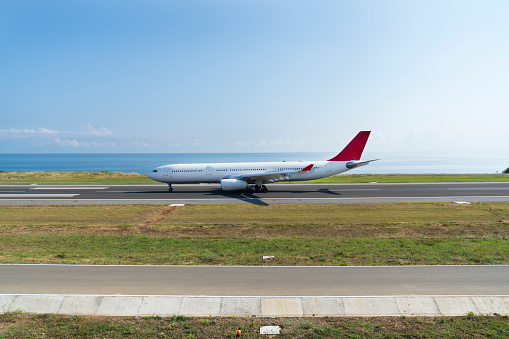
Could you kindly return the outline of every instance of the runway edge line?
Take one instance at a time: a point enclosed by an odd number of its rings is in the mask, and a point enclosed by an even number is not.
[[[235,297],[166,295],[162,296],[92,295],[28,294],[1,294],[0,299],[0,309],[1,313],[20,311],[30,313],[46,313],[68,315],[127,316],[171,316],[175,315],[196,316],[219,316],[300,317],[323,316],[461,316],[470,314],[490,316],[497,315],[509,315],[509,296],[434,296],[416,295],[404,296],[330,297],[312,297]]]

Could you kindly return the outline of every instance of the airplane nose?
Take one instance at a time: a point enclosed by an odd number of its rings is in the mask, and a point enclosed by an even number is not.
[[[154,180],[155,176],[156,176],[157,170],[154,170],[154,171],[147,173],[147,177],[150,179]]]

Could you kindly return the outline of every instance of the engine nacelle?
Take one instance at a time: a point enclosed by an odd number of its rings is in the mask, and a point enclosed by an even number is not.
[[[247,181],[236,179],[222,179],[221,181],[220,179],[221,189],[227,191],[243,190],[247,189],[248,185]]]

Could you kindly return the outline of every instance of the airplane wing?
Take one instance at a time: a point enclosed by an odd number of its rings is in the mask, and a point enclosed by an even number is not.
[[[272,182],[289,180],[289,174],[310,171],[315,164],[311,164],[300,170],[295,170],[287,171],[289,170],[275,171],[271,171],[260,173],[252,173],[237,175],[230,175],[225,178],[232,179],[239,179],[247,181],[254,181],[259,179],[265,182]]]

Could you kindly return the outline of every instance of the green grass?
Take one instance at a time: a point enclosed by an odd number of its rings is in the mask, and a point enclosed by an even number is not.
[[[341,174],[330,177],[309,181],[309,183],[368,183],[372,182],[383,183],[421,183],[444,182],[509,182],[509,175],[501,174],[495,175],[497,174]]]
[[[238,239],[175,239],[167,237],[94,235],[44,236],[20,236],[6,235],[1,238],[0,262],[9,263],[54,263],[77,264],[169,264],[173,265],[188,264],[253,265],[365,265],[488,264],[509,264],[509,247],[506,240],[494,237],[481,239],[363,239],[359,238],[347,239],[339,238],[335,239],[302,237],[293,237]],[[273,255],[276,259],[269,261],[261,260],[262,255]]]
[[[67,206],[2,206],[0,216],[0,262],[11,263],[131,264],[214,264],[265,265],[384,265],[407,264],[509,264],[509,202],[479,202],[467,206],[452,203],[344,204],[285,204],[265,206],[247,205],[194,205],[176,208],[163,205]],[[262,255],[276,256],[274,260],[262,261]]]
[[[419,318],[393,317],[353,318],[346,317],[314,318],[243,318],[221,317],[193,318],[180,316],[164,317],[155,316],[149,317],[105,317],[61,316],[46,314],[32,315],[15,312],[0,315],[0,338],[153,338],[235,338],[238,328],[242,331],[241,338],[263,338],[259,333],[259,327],[267,325],[276,325],[281,327],[281,334],[276,338],[486,338],[505,338],[509,336],[509,318],[504,316],[488,317],[471,315],[460,317],[423,317]]]
[[[124,184],[158,184],[154,181],[149,179],[145,175],[134,173],[108,172],[103,171],[101,172],[0,172],[0,184],[31,184],[35,183],[40,184],[90,184],[101,185]],[[458,174],[454,175],[444,174],[420,174],[416,175],[404,174],[373,175],[363,174],[341,174],[331,177],[309,181],[309,183],[367,183],[371,182],[388,183],[438,182],[505,182],[509,181],[509,175],[499,174],[498,176],[494,174]]]

